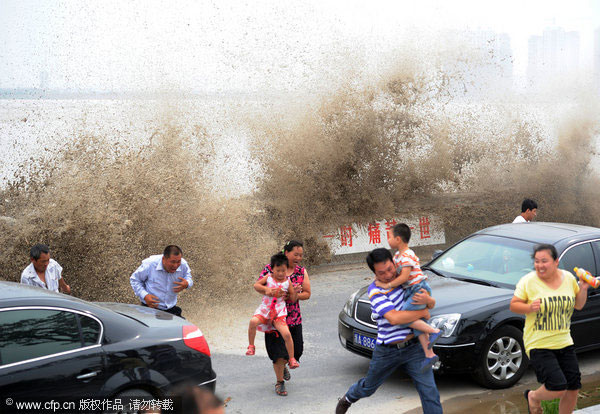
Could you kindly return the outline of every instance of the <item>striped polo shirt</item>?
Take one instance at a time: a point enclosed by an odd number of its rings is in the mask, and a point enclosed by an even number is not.
[[[427,276],[423,273],[420,267],[420,261],[412,249],[408,249],[403,252],[396,252],[393,259],[395,266],[396,264],[397,272],[399,275],[404,267],[410,267],[411,271],[408,279],[403,285],[404,288],[407,288],[423,281],[427,280]]]
[[[389,290],[377,287],[374,281],[368,288],[368,294],[371,304],[372,316],[378,327],[377,344],[387,344],[401,341],[405,339],[408,335],[412,333],[412,329],[407,327],[402,328],[397,325],[392,325],[383,315],[392,310],[396,310],[400,311],[404,302],[404,289],[399,287]]]

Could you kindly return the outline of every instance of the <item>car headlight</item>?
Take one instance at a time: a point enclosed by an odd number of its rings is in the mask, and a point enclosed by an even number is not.
[[[429,324],[436,328],[438,328],[443,331],[442,337],[448,337],[452,335],[462,315],[458,313],[453,313],[451,314],[447,314],[437,315],[433,317],[429,320]]]
[[[352,314],[355,298],[359,291],[358,290],[352,294],[348,299],[345,304],[343,308],[344,313],[351,317],[353,316]]]

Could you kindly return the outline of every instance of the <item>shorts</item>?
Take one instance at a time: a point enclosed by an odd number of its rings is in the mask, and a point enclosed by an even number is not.
[[[537,381],[545,385],[546,389],[553,391],[576,390],[581,389],[581,376],[573,345],[564,348],[555,350],[551,349],[532,349],[530,352],[530,361],[536,373]]]
[[[414,294],[419,292],[420,290],[425,289],[431,296],[432,292],[431,288],[425,279],[417,284],[404,288],[405,293],[404,294],[404,303],[401,309],[404,310],[421,310],[426,308],[426,305],[416,305],[412,303]]]
[[[289,359],[286,347],[282,337],[276,330],[275,332],[265,333],[265,346],[269,357],[274,363],[281,358],[287,360]],[[302,325],[302,324],[289,326],[289,328],[292,338],[294,346],[294,359],[299,360],[303,352],[303,346]]]
[[[425,279],[417,284],[404,288],[404,302],[401,308],[402,311],[408,311],[421,310],[426,308],[426,305],[416,305],[412,303],[414,295],[424,288],[430,296],[431,294],[431,289],[429,285]],[[423,332],[413,328],[413,332],[415,336],[420,336]],[[395,325],[400,328],[405,328],[409,327],[412,323]],[[426,318],[421,320],[427,322]]]

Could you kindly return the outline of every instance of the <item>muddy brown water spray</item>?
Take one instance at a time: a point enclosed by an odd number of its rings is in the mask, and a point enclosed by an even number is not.
[[[129,284],[129,276],[145,256],[159,253],[166,244],[179,244],[195,275],[196,287],[181,298],[192,307],[209,300],[224,302],[243,296],[269,256],[287,239],[294,238],[305,241],[307,263],[320,263],[330,257],[321,235],[346,223],[367,223],[372,220],[424,211],[442,217],[449,243],[485,226],[512,221],[524,197],[534,198],[540,206],[539,220],[600,225],[600,195],[597,176],[590,166],[595,149],[599,114],[595,101],[574,102],[568,111],[558,112],[554,126],[543,125],[527,105],[487,102],[454,96],[456,77],[436,66],[431,70],[405,65],[399,70],[393,70],[370,85],[350,85],[305,106],[271,106],[262,114],[235,120],[250,132],[252,163],[257,166],[256,190],[238,197],[223,197],[206,182],[214,152],[213,138],[201,124],[191,130],[181,128],[175,113],[136,145],[114,145],[114,137],[65,133],[64,141],[50,156],[40,157],[30,170],[19,170],[0,196],[0,235],[2,278],[16,281],[27,262],[27,252],[32,243],[43,242],[51,246],[53,256],[61,263],[75,295],[86,299],[136,302]]]

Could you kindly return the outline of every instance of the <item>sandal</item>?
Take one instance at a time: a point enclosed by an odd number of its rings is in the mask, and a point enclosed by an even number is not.
[[[287,367],[285,366],[284,365],[283,378],[285,381],[289,381],[291,379],[291,375]]]
[[[430,369],[439,361],[439,357],[436,355],[432,356],[434,357],[428,358],[424,358],[423,362],[421,366],[420,372],[423,373],[427,372]]]
[[[286,396],[288,395],[286,390],[285,387],[285,382],[283,381],[279,382],[279,380],[275,385],[275,391],[277,395],[282,396]]]
[[[432,349],[433,346],[440,338],[443,332],[441,330],[436,333],[429,334],[429,340],[428,349]]]
[[[255,355],[255,346],[253,345],[249,345],[247,348],[246,355],[249,356]]]
[[[298,361],[294,358],[290,358],[288,361],[288,364],[290,369],[294,369],[299,367],[299,365]]]

